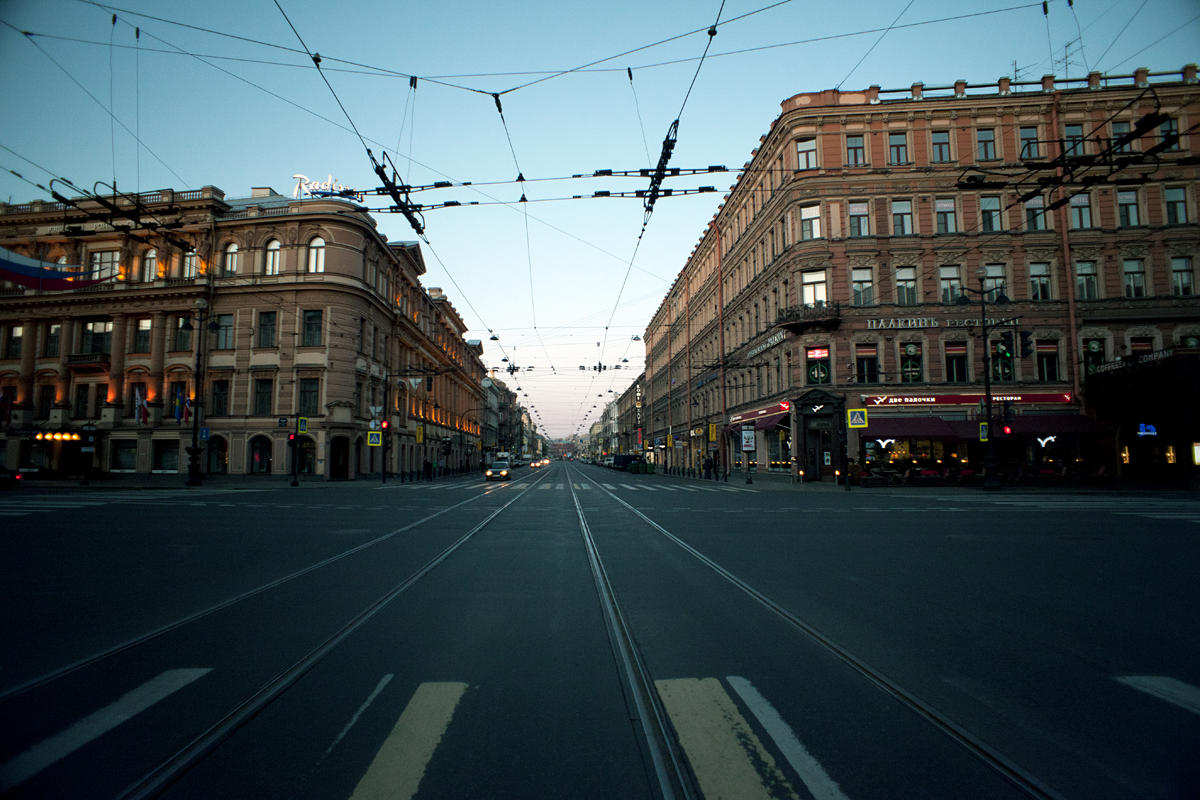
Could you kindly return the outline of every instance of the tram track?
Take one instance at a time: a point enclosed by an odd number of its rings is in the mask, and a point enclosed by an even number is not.
[[[794,629],[818,644],[823,649],[946,736],[1026,796],[1038,800],[1067,800],[1064,796],[930,704],[805,621],[789,610],[677,536],[591,477],[580,472],[580,478],[587,481],[714,573]],[[596,548],[589,531],[586,535],[590,550]],[[583,510],[579,507],[581,526],[586,527]],[[625,627],[626,634],[632,638],[632,633]],[[647,675],[651,690],[654,685]],[[606,573],[603,581],[609,582]],[[599,560],[598,549],[595,558]]]

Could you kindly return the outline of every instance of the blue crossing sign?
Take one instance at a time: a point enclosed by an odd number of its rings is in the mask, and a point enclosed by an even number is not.
[[[382,446],[382,431],[368,431],[368,446]]]
[[[867,409],[847,409],[847,423],[849,428],[864,428],[868,427],[868,420]]]

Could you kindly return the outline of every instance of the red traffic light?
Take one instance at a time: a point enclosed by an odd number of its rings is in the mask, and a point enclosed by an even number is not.
[[[1009,425],[1004,425],[1002,429],[1003,430],[1003,434],[1007,436],[1012,434],[1012,427]]]
[[[384,420],[381,422],[381,426],[382,430],[386,431],[388,429],[389,425],[389,421],[388,420]]]
[[[296,439],[296,434],[294,433],[289,433],[288,436],[288,440],[289,444],[294,443]]]

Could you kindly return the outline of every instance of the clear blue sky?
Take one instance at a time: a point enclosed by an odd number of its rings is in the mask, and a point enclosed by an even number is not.
[[[714,184],[719,193],[661,200],[630,269],[644,210],[638,199],[519,203],[518,164],[529,200],[645,188],[645,179],[535,180],[653,166],[670,123],[683,109],[672,167],[742,166],[788,96],[840,86],[844,89],[994,81],[1003,75],[1081,77],[1091,68],[1114,74],[1175,70],[1200,59],[1200,2],[1182,0],[1052,0],[1045,18],[1040,3],[918,0],[833,5],[808,1],[728,0],[721,11],[722,23],[685,106],[685,96],[721,3],[713,2],[365,2],[279,1],[373,151],[390,151],[415,185],[440,180],[505,183],[424,193],[417,200],[504,203],[427,212],[426,285],[442,287],[486,348],[486,363],[503,368],[502,357],[530,371],[505,379],[537,413],[543,431],[556,438],[586,426],[643,368],[640,335],[734,178],[733,174],[670,181],[672,189]],[[18,203],[48,197],[7,170],[43,184],[57,174],[84,188],[115,178],[121,190],[187,189],[212,184],[236,198],[261,185],[291,195],[297,172],[365,190],[378,185],[362,146],[274,0],[169,3],[123,0],[114,8],[80,0],[0,0],[0,48],[6,112],[0,155],[0,197]],[[507,137],[491,94],[613,56],[620,57],[502,95]],[[381,228],[392,241],[416,238],[403,217],[377,214]],[[578,371],[601,360],[628,370]],[[489,328],[499,334],[503,352],[489,341]]]

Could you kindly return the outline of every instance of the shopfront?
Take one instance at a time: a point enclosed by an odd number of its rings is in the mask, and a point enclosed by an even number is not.
[[[734,470],[745,470],[748,458],[751,471],[787,472],[790,468],[792,445],[792,422],[791,418],[792,404],[786,399],[762,407],[730,415],[729,424],[726,428],[726,434],[732,437],[730,445]],[[743,451],[743,432],[750,432],[754,434],[754,450]]]
[[[820,390],[810,390],[793,401],[794,415],[794,435],[799,469],[803,481],[833,480],[838,473],[846,469],[846,453],[845,402],[842,397]]]

